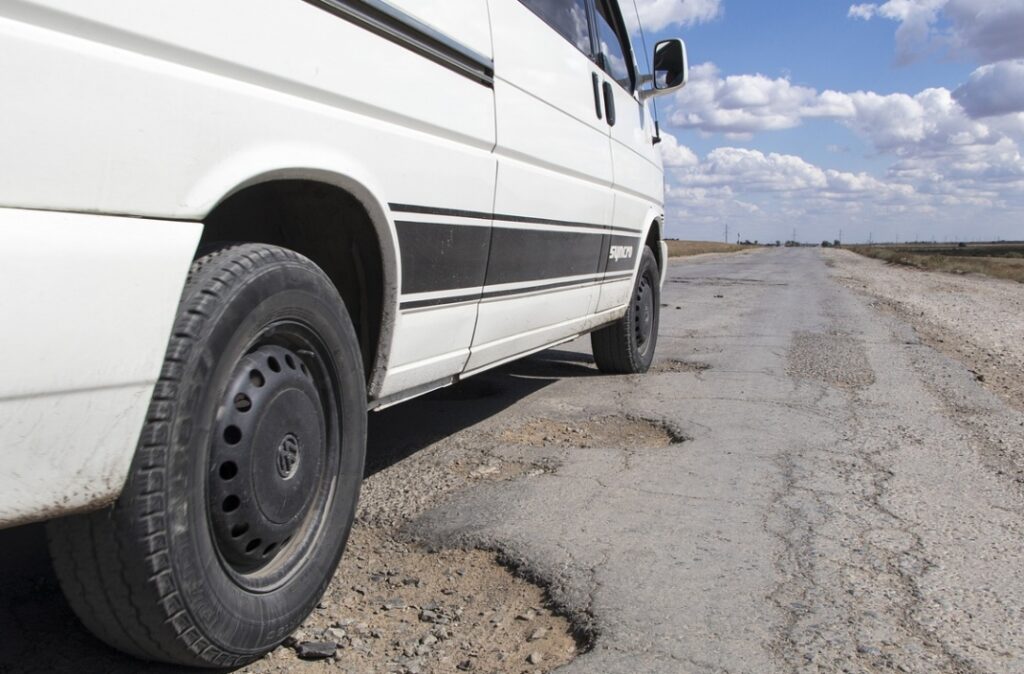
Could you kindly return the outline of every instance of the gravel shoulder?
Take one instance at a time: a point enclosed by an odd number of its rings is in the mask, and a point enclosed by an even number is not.
[[[880,307],[890,309],[903,320],[912,325],[924,341],[939,351],[962,360],[987,387],[1019,409],[1024,409],[1024,284],[977,275],[958,275],[917,270],[888,264],[846,250],[822,250],[835,279],[845,286],[871,298]]]

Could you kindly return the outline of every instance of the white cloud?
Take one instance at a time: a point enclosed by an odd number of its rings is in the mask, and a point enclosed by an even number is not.
[[[798,238],[807,241],[836,238],[843,228],[846,240],[864,240],[873,232],[875,240],[944,236],[962,237],[969,222],[969,235],[975,238],[1020,237],[1020,218],[1024,213],[1024,167],[1015,146],[1005,140],[983,149],[979,145],[971,149],[985,160],[973,166],[967,154],[946,172],[937,169],[936,162],[914,157],[897,162],[884,178],[819,167],[798,156],[733,147],[717,147],[696,165],[668,170],[666,210],[670,237],[718,239],[728,222],[730,236],[764,241],[790,238],[792,228],[799,229]],[[1005,175],[997,178],[993,173],[993,155],[1003,154]]]
[[[810,198],[841,201],[852,198],[891,202],[895,199],[906,201],[914,197],[915,189],[909,183],[884,182],[866,173],[853,173],[821,168],[795,155],[772,153],[765,154],[757,150],[733,147],[720,147],[711,151],[704,160],[680,170],[671,171],[672,185],[678,190],[699,190],[698,194],[705,200],[711,197],[732,198],[737,194],[773,193],[803,200]]]
[[[671,115],[671,123],[678,127],[698,129],[705,132],[722,132],[736,137],[762,131],[787,129],[797,126],[806,117],[836,117],[848,112],[849,102],[836,92],[827,91],[819,95],[815,89],[792,84],[787,78],[770,78],[761,74],[749,75],[734,75],[722,78],[718,69],[713,63],[705,63],[692,67],[690,83],[674,97],[674,110]]]
[[[866,20],[872,19],[877,10],[877,6],[869,3],[853,5],[848,9],[848,17]]]
[[[672,25],[690,25],[710,21],[718,17],[722,10],[722,0],[637,0],[637,10],[645,30],[652,31],[657,31]],[[629,24],[632,20],[630,8],[623,6],[623,14]]]
[[[980,67],[972,73],[968,80],[953,92],[953,96],[971,117],[978,118],[995,116],[1024,111],[1024,59],[1000,62]],[[1024,33],[1020,39],[1024,41]]]
[[[796,156],[729,147],[715,149],[699,164],[690,157],[676,164],[688,170],[675,172],[679,189],[727,189],[734,194],[800,194],[806,205],[815,202],[835,209],[841,201],[898,204],[900,208],[933,209],[955,205],[995,205],[1024,202],[1024,164],[1018,143],[1024,136],[1024,113],[974,120],[957,100],[957,96],[980,112],[1014,108],[1021,95],[1021,87],[1012,86],[1017,73],[1004,73],[1002,67],[984,68],[956,96],[946,88],[930,88],[917,94],[825,91],[794,85],[787,79],[753,75],[722,77],[715,66],[709,63],[696,66],[693,87],[676,95],[669,117],[674,126],[734,137],[748,137],[756,132],[792,128],[808,118],[830,118],[852,129],[878,152],[896,158],[883,181],[866,174],[846,173],[819,168]]]
[[[845,95],[852,106],[852,114],[839,117],[847,125],[871,141],[877,150],[903,155],[933,154],[944,151],[955,151],[968,146],[993,143],[998,139],[985,124],[970,119],[955,100],[949,90],[942,88],[926,89],[913,97],[903,93],[883,95],[872,92],[857,92]]]
[[[929,49],[938,48],[970,51],[988,62],[1024,57],[1024,3],[1019,0],[888,0],[887,2],[853,4],[848,11],[848,17],[867,20],[877,17],[897,21],[897,60],[902,63],[911,62]]]
[[[661,135],[661,143],[657,146],[662,156],[663,162],[666,167],[687,167],[696,166],[699,162],[697,155],[688,147],[679,144],[675,136],[662,130]]]
[[[975,146],[989,146],[1004,138],[1024,138],[1024,115],[987,120],[972,119],[957,99],[972,103],[975,112],[1014,110],[1024,99],[1024,78],[1024,64],[1008,73],[1002,66],[981,69],[956,95],[945,88],[930,88],[915,95],[896,93],[818,91],[813,88],[795,85],[785,78],[770,78],[759,74],[722,77],[714,64],[707,63],[694,67],[692,84],[673,97],[668,117],[672,125],[705,133],[721,133],[731,138],[746,138],[758,132],[792,128],[811,118],[834,119],[852,129],[871,143],[877,151],[901,156],[957,157]]]
[[[773,153],[767,155],[755,150],[731,147],[721,147],[713,150],[707,155],[706,160],[690,170],[679,173],[680,184],[690,186],[739,188],[745,191],[785,192],[827,187],[828,182],[824,171],[796,156]]]
[[[1019,0],[950,0],[943,11],[953,23],[953,34],[958,46],[965,47],[974,51],[990,62],[1014,58],[1024,58],[1024,3]]]

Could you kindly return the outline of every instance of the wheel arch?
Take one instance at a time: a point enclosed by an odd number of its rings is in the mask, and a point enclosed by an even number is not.
[[[396,233],[383,200],[364,181],[334,170],[305,166],[293,166],[262,171],[237,182],[209,207],[201,218],[205,226],[200,245],[216,241],[242,241],[277,245],[291,249],[309,258],[327,273],[345,302],[353,319],[362,349],[368,396],[373,399],[380,390],[387,368],[396,318],[401,269]]]
[[[667,256],[663,246],[664,238],[664,215],[659,209],[651,208],[646,215],[642,238],[644,245],[651,248],[658,263],[658,267],[664,277],[664,272],[667,261]]]

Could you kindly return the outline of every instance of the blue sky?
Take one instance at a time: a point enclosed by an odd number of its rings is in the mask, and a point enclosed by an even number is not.
[[[871,3],[830,0],[636,0],[649,44],[662,37],[684,37],[690,57],[692,82],[680,93],[656,99],[666,142],[661,145],[667,166],[667,235],[695,239],[722,238],[725,223],[748,239],[788,239],[794,227],[805,242],[836,238],[842,228],[844,240],[1024,239],[1024,0],[893,0]]]

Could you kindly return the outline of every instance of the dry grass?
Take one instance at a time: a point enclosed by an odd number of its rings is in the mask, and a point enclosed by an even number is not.
[[[854,246],[848,248],[854,252],[895,264],[933,271],[961,274],[975,273],[1024,283],[1024,245],[977,244],[965,247],[945,246]]]
[[[678,257],[689,256],[708,253],[730,253],[745,250],[754,247],[735,244],[730,244],[717,242],[699,241],[666,240],[670,257]]]

